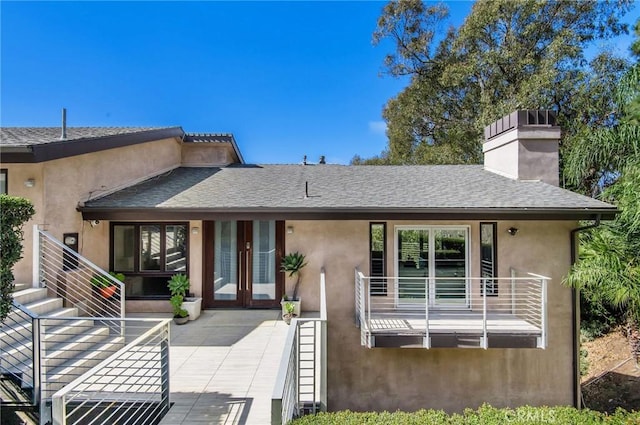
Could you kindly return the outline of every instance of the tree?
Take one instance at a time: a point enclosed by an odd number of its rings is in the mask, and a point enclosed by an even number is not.
[[[462,26],[442,31],[449,11],[443,4],[429,6],[420,1],[391,1],[384,7],[374,34],[374,43],[388,38],[395,42],[395,52],[386,56],[385,63],[386,71],[393,76],[410,75],[410,84],[384,107],[383,116],[387,122],[389,147],[371,162],[401,164],[428,163],[476,163],[481,161],[481,139],[484,126],[516,109],[555,109],[565,132],[563,136],[570,145],[571,137],[584,127],[604,120],[613,86],[627,67],[625,62],[608,54],[600,55],[589,63],[585,60],[584,49],[596,40],[608,38],[626,31],[626,26],[618,20],[629,9],[630,1],[527,1],[495,0],[476,2]],[[589,74],[594,70],[603,75],[600,84],[592,84]],[[354,162],[365,163],[369,161],[356,158]]]
[[[606,186],[601,198],[617,205],[621,212],[614,221],[606,223],[581,236],[581,250],[580,261],[573,266],[565,282],[574,287],[582,289],[593,303],[605,303],[621,311],[626,320],[626,331],[636,363],[640,361],[640,129],[640,111],[637,107],[640,100],[640,63],[637,62],[624,76],[619,84],[614,97],[617,105],[614,115],[618,118],[614,125],[600,129],[577,143],[576,147],[570,153],[565,170],[568,177],[578,181],[587,179],[593,187]],[[637,41],[634,46],[635,57],[640,57],[640,47]],[[640,38],[640,19],[636,25],[636,33]]]
[[[35,213],[32,203],[27,199],[0,194],[0,310],[0,322],[3,321],[11,310],[14,276],[12,270],[14,265],[22,256],[22,246],[23,234],[22,227]]]

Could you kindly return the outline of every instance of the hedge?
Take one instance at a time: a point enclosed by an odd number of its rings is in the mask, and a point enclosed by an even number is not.
[[[32,203],[28,200],[23,198],[10,196],[5,194],[0,194],[0,321],[4,320],[9,312],[11,307],[14,276],[12,270],[14,264],[22,258],[22,246],[23,234],[22,227],[35,213]]]
[[[449,415],[441,410],[421,410],[412,413],[402,412],[359,412],[343,411],[331,413],[321,413],[317,415],[308,415],[290,422],[293,425],[427,425],[489,425],[512,424],[517,425],[550,424],[574,424],[578,425],[603,424],[619,425],[626,424],[640,424],[640,412],[627,412],[621,408],[611,415],[586,409],[580,410],[570,407],[535,407],[525,406],[513,409],[500,409],[484,405],[477,410],[466,409],[463,414],[455,414]]]

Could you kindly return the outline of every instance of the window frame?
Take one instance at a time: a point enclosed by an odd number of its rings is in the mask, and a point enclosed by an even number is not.
[[[480,253],[479,257],[480,263],[481,294],[484,294],[486,289],[486,296],[499,296],[498,277],[497,239],[497,222],[480,222],[479,225]],[[491,249],[492,255],[491,276],[485,276],[483,264],[484,257],[483,246],[483,226],[491,226],[492,232]]]
[[[4,168],[0,168],[0,175],[4,175],[4,182],[5,184],[4,191],[0,190],[0,194],[9,194],[9,190],[8,192],[9,186],[9,182],[8,169]]]
[[[183,273],[189,276],[190,252],[190,226],[188,221],[184,222],[180,221],[173,221],[169,222],[110,222],[109,259],[109,266],[111,271],[124,274],[126,277],[167,278],[168,281],[174,274]],[[166,270],[166,228],[169,226],[185,226],[186,247],[185,252],[185,271]],[[160,270],[141,270],[140,233],[142,226],[160,226]],[[133,226],[134,230],[134,242],[133,253],[134,257],[133,266],[133,271],[124,271],[115,269],[115,259],[114,250],[115,246],[114,229],[118,226]],[[158,299],[169,299],[169,296],[163,295],[141,295],[125,297],[128,299],[145,300]]]
[[[369,225],[369,272],[370,276],[369,289],[370,295],[375,296],[388,296],[388,291],[386,278],[387,274],[387,255],[388,251],[387,242],[387,222],[370,222]],[[373,270],[373,259],[372,255],[373,235],[373,226],[377,225],[382,225],[382,275],[380,276],[374,275]],[[379,282],[373,282],[376,277],[381,277],[385,279],[378,279]],[[376,289],[374,292],[374,283],[376,284]]]

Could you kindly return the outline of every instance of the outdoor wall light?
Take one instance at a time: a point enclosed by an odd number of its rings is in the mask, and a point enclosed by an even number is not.
[[[30,178],[24,181],[24,186],[30,188],[31,188],[35,186],[35,180],[34,178]]]
[[[200,234],[199,233],[199,227],[194,227],[191,229],[191,233],[194,235]]]
[[[96,227],[100,222],[99,220],[90,220],[89,223],[92,228]]]
[[[514,227],[511,227],[507,229],[507,231],[511,236],[515,236],[518,232],[519,229]]]
[[[294,233],[294,229],[293,226],[288,226],[287,229],[287,234],[292,234]]]

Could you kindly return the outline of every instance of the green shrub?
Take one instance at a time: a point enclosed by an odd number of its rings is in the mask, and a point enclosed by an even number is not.
[[[28,200],[23,198],[0,194],[0,321],[4,320],[11,308],[14,277],[12,270],[13,266],[22,258],[22,248],[23,234],[22,227],[35,213],[32,203]]]
[[[440,410],[420,410],[412,413],[402,412],[358,412],[344,411],[314,415],[308,415],[290,422],[294,425],[425,425],[491,425],[512,424],[516,425],[553,424],[578,424],[582,425],[599,424],[607,424],[616,425],[640,423],[640,412],[627,412],[621,409],[610,415],[586,409],[580,410],[570,407],[536,407],[524,406],[513,409],[503,409],[495,408],[485,404],[476,410],[467,409],[461,414],[455,414],[449,415]]]

